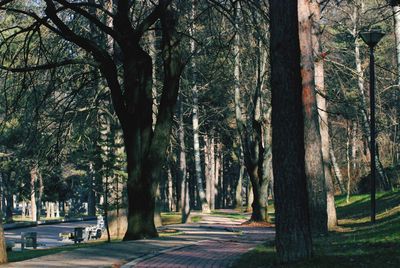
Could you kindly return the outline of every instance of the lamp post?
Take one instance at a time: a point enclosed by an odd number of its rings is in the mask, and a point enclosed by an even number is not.
[[[360,32],[360,36],[365,43],[369,46],[370,50],[370,62],[369,66],[370,70],[370,152],[371,162],[370,160],[371,176],[370,184],[371,186],[371,222],[375,223],[376,209],[376,147],[376,142],[375,137],[376,133],[375,124],[375,77],[374,48],[385,34],[381,31],[376,29],[371,29],[370,31]]]

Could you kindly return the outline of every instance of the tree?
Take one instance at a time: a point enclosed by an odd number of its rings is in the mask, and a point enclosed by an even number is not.
[[[202,212],[206,213],[210,213],[210,209],[209,205],[207,201],[206,194],[203,185],[202,172],[200,154],[199,128],[199,112],[198,95],[199,95],[197,82],[196,75],[196,64],[193,58],[191,62],[192,72],[192,80],[194,84],[192,88],[193,108],[192,118],[193,130],[193,142],[195,167],[195,171],[197,186],[198,195],[201,203]],[[196,9],[195,2],[197,1],[192,1],[191,12],[191,19],[192,23],[191,28],[191,34],[193,37],[190,41],[190,51],[192,54],[196,52],[195,42],[194,38],[195,30],[195,24],[194,20],[196,15]]]
[[[301,62],[302,94],[304,121],[305,155],[305,170],[307,178],[311,228],[312,232],[318,234],[327,232],[327,200],[324,169],[322,156],[321,145],[320,127],[319,124],[315,86],[314,60],[312,38],[312,27],[310,5],[308,0],[298,0],[299,37],[301,56]]]
[[[309,222],[308,199],[306,181],[304,151],[304,125],[302,109],[302,85],[300,71],[300,51],[297,9],[297,1],[288,1],[270,0],[270,25],[271,43],[270,52],[272,100],[272,150],[273,156],[274,190],[276,214],[276,246],[279,262],[288,262],[312,257],[312,242]]]
[[[244,162],[251,184],[254,198],[252,204],[252,210],[251,221],[265,221],[268,217],[267,209],[268,185],[271,179],[267,170],[268,166],[264,163],[271,160],[267,157],[270,144],[268,139],[264,139],[263,135],[268,131],[264,124],[263,120],[266,112],[264,108],[265,104],[262,98],[265,71],[263,71],[264,67],[262,48],[261,38],[257,33],[253,33],[254,39],[249,42],[255,44],[256,63],[253,70],[255,73],[255,82],[250,84],[253,89],[247,98],[247,102],[243,100],[242,87],[244,87],[244,79],[240,71],[242,64],[240,48],[240,37],[243,37],[239,25],[242,25],[239,7],[239,2],[236,3],[234,21],[235,21],[234,58],[234,75],[235,87],[234,95],[236,124],[243,154]]]
[[[321,16],[320,5],[317,0],[314,0],[310,2],[309,6],[312,17],[312,39],[314,58],[314,76],[316,95],[316,99],[318,108],[320,133],[321,137],[321,147],[325,180],[327,199],[327,225],[328,229],[334,228],[337,224],[335,201],[334,197],[335,193],[332,170],[331,160],[329,150],[330,146],[329,123],[327,101],[327,91],[325,87],[324,75],[324,58],[321,46]]]
[[[161,0],[156,4],[150,4],[146,7],[148,12],[137,14],[133,23],[130,11],[136,9],[126,1],[107,1],[101,5],[91,1],[84,5],[63,1],[59,1],[43,0],[37,6],[45,6],[44,13],[24,10],[24,6],[12,11],[33,20],[33,25],[39,25],[48,29],[92,56],[111,93],[114,108],[122,128],[127,159],[128,179],[127,185],[128,191],[128,229],[124,239],[126,240],[157,236],[153,218],[155,189],[168,143],[179,85],[179,79],[183,66],[178,49],[179,42],[177,33],[175,29],[178,17],[175,12],[175,7],[169,0]],[[142,47],[141,43],[143,36],[156,21],[160,21],[162,36],[163,70],[163,87],[154,132],[152,128],[152,62],[150,56]],[[79,18],[95,25],[98,30],[113,40],[107,44],[98,40],[84,29],[84,23],[72,28],[69,20],[62,19],[66,12],[70,13],[72,18]],[[25,66],[20,71],[28,71],[32,69],[43,69],[65,65],[75,61],[77,59],[68,59],[63,63],[46,63],[41,66]],[[113,28],[104,23],[104,17],[113,21]],[[116,47],[112,55],[107,47],[111,43]],[[15,1],[8,1],[0,6],[11,6]],[[112,4],[111,12],[105,8],[107,4]],[[95,9],[96,13],[88,12],[89,8]]]

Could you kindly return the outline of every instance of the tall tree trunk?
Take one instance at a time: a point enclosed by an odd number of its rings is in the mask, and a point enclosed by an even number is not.
[[[297,5],[297,1],[270,0],[270,29],[271,37],[270,46],[272,105],[272,145],[274,181],[276,236],[276,245],[278,260],[282,262],[290,262],[310,258],[312,254],[312,243],[309,219],[307,185],[305,171],[304,122],[302,108],[302,85],[300,71],[300,53]]]
[[[36,203],[37,213],[37,220],[40,220],[41,214],[42,205],[43,191],[44,189],[43,178],[39,170],[37,170],[38,186],[38,194]]]
[[[316,103],[315,80],[313,49],[312,38],[312,29],[311,16],[309,4],[309,0],[298,0],[299,27],[299,35],[301,55],[302,96],[303,102],[305,149],[305,168],[307,179],[308,193],[310,213],[311,229],[314,234],[322,234],[327,233],[327,200],[326,187],[321,147],[321,142],[320,129],[318,119],[318,111]]]
[[[37,215],[36,196],[36,188],[35,186],[37,178],[37,167],[33,167],[30,172],[31,179],[30,182],[30,201],[31,207],[30,212],[31,220],[35,222],[38,220]]]
[[[168,167],[167,172],[168,184],[167,191],[168,207],[168,211],[170,211],[171,212],[176,210],[176,203],[174,199],[173,184],[173,179],[171,169],[172,168]]]
[[[264,183],[262,187],[263,197],[264,198],[263,203],[265,203],[265,213],[266,221],[270,222],[268,214],[268,199],[269,189],[273,182],[273,176],[272,153],[272,128],[270,123],[271,121],[271,115],[272,109],[269,109],[266,113],[266,122],[268,122],[263,128],[264,133],[263,137],[263,141],[265,149],[263,161],[263,179]]]
[[[215,139],[213,131],[211,134],[210,153],[210,197],[209,206],[210,204],[210,209],[213,210],[215,209],[215,175],[216,177],[215,163],[216,159],[215,154]]]
[[[321,35],[320,28],[321,13],[319,3],[317,0],[312,0],[310,3],[310,9],[313,21],[312,28],[312,39],[314,55],[314,62],[315,82],[315,86],[318,93],[316,96],[319,118],[319,123],[321,139],[321,148],[323,163],[327,197],[327,225],[328,229],[332,229],[337,226],[337,219],[334,194],[335,195],[329,150],[330,137],[329,134],[328,108],[326,99],[327,93],[324,80],[324,60],[322,54],[320,41]]]
[[[400,87],[400,3],[399,5],[398,1],[391,1],[393,2],[392,6],[393,10],[394,26],[394,31],[396,43],[396,49],[397,67],[397,82]]]
[[[190,216],[190,211],[189,188],[189,181],[187,171],[186,153],[185,136],[184,118],[183,103],[183,95],[180,95],[178,104],[179,106],[179,126],[178,133],[180,149],[179,162],[179,176],[181,184],[181,211],[182,223],[186,223]]]
[[[242,106],[240,82],[240,38],[239,33],[236,33],[234,43],[235,64],[234,67],[235,89],[234,95],[235,109],[235,115],[237,128],[243,149],[244,161],[249,178],[252,185],[254,198],[252,205],[252,210],[251,221],[266,221],[266,215],[265,213],[266,209],[264,187],[266,183],[263,179],[263,170],[264,148],[262,142],[262,127],[260,105],[260,92],[261,88],[260,77],[260,73],[257,74],[257,84],[254,92],[253,101],[253,107],[249,107],[249,122],[246,122],[245,117],[242,113]],[[239,30],[239,2],[237,2],[235,10],[235,28]],[[256,67],[260,68],[259,63]],[[258,53],[258,57],[260,57],[260,53]]]
[[[211,160],[211,146],[210,137],[206,134],[202,137],[204,137],[204,166],[205,174],[206,188],[205,190],[207,203],[209,204],[210,210],[211,208]]]
[[[89,183],[88,192],[88,216],[95,216],[96,214],[96,203],[95,188],[94,190],[95,184],[95,173],[94,169],[93,164],[92,162],[89,162],[89,166],[88,179],[89,180],[88,185]]]
[[[3,225],[1,221],[0,224],[0,264],[3,264],[8,262],[6,247],[6,241],[4,233]],[[1,217],[1,212],[0,215]]]
[[[5,181],[4,174],[0,172],[0,212],[1,214],[5,213],[4,208],[5,210],[5,202],[4,200],[5,198],[4,189],[5,191],[4,187]]]
[[[60,218],[60,203],[58,200],[56,203],[55,214],[55,216],[56,218]]]
[[[215,169],[214,188],[214,193],[213,197],[214,201],[214,206],[220,208],[221,208],[221,205],[219,201],[219,195],[221,194],[220,181],[220,174],[222,154],[222,143],[219,141],[217,144],[217,150],[215,162]]]
[[[11,184],[14,180],[15,182],[15,177],[16,175],[14,171],[9,171],[11,172],[7,172],[7,176],[4,172],[2,176],[5,180],[4,182],[3,180],[3,193],[5,201],[5,210],[4,208],[5,214],[5,222],[10,224],[13,220],[13,209],[14,203],[12,189],[14,186],[9,184]]]
[[[156,125],[157,119],[158,108],[157,99],[158,95],[156,81],[157,83],[157,54],[156,37],[156,33],[157,32],[153,31],[148,34],[149,44],[149,55],[152,60],[152,130],[154,131]],[[161,213],[162,200],[160,190],[160,185],[157,185],[156,196],[154,216],[155,226],[158,227],[162,226]]]
[[[215,209],[215,200],[213,196],[214,196],[215,188],[215,147],[213,134],[212,130],[210,135],[204,135],[204,148],[205,164],[205,168],[206,190],[206,198],[208,203],[211,210]]]
[[[252,211],[252,206],[251,206],[254,200],[253,188],[251,182],[250,183],[250,178],[248,178],[247,193],[247,207],[246,211],[249,212],[247,211]]]
[[[121,124],[123,129],[128,166],[128,181],[127,186],[129,194],[128,199],[128,228],[123,240],[139,239],[146,237],[157,237],[154,221],[155,193],[161,170],[169,143],[179,86],[179,81],[183,66],[179,50],[176,29],[177,17],[170,6],[163,13],[161,17],[163,64],[164,76],[163,87],[157,117],[157,122],[153,133],[152,128],[152,103],[151,96],[152,82],[151,59],[148,55],[138,59],[140,64],[136,70],[140,70],[144,83],[140,97],[134,109],[138,114],[132,113],[128,120],[122,120]],[[133,50],[132,55],[138,56]],[[140,54],[144,55],[142,50]]]
[[[394,30],[396,45],[397,72],[397,85],[398,87],[394,94],[394,98],[396,99],[397,105],[398,105],[400,97],[399,91],[400,89],[400,4],[396,1],[392,0],[391,2],[393,11],[394,25]],[[398,106],[395,107],[396,115],[396,120],[394,128],[393,141],[394,139],[393,146],[393,161],[395,165],[399,160],[399,148],[396,142],[398,133],[398,126],[397,126],[399,115],[400,110]]]
[[[219,181],[220,189],[220,204],[221,208],[225,208],[225,189],[224,184],[225,186],[224,171],[224,155],[222,151],[221,150],[220,159],[220,177]]]
[[[351,154],[351,150],[350,146],[351,142],[349,141],[353,138],[354,140],[354,137],[350,137],[352,132],[349,125],[348,120],[347,121],[347,129],[346,127],[347,133],[346,148],[346,152],[347,170],[347,187],[346,202],[349,203],[349,201],[351,190],[351,181],[352,177],[351,166],[351,158],[352,160]]]
[[[45,204],[46,213],[46,217],[48,220],[51,216],[49,215],[51,214],[50,207],[50,202],[46,201]]]
[[[192,73],[192,77],[194,85],[192,87],[192,106],[193,104],[192,113],[193,135],[194,148],[193,146],[194,154],[195,170],[197,185],[198,195],[200,200],[201,208],[203,213],[210,213],[209,205],[206,198],[206,194],[204,190],[203,183],[200,153],[199,122],[198,88],[196,78],[196,64],[193,58],[191,62]],[[194,21],[195,17],[195,4],[193,0],[191,10],[191,21],[193,21],[193,24],[190,29],[190,33],[193,37],[195,33],[195,25]],[[192,55],[196,52],[195,42],[194,38],[191,38],[190,43],[190,51]]]
[[[51,208],[51,212],[50,216],[51,218],[55,218],[56,217],[55,204],[56,206],[55,202],[51,202],[50,206]]]
[[[25,218],[27,213],[26,208],[27,208],[27,204],[25,200],[22,200],[22,216],[21,214],[22,218]]]
[[[344,195],[345,191],[343,180],[343,177],[339,166],[335,157],[333,147],[332,149],[332,144],[330,144],[329,151],[331,161],[333,168],[333,169],[337,183],[339,186],[339,188],[342,195],[343,193]]]
[[[245,169],[243,157],[242,149],[238,150],[240,151],[238,155],[239,157],[239,175],[236,188],[235,195],[235,204],[236,208],[241,210],[242,208],[243,203],[242,196],[242,190],[243,180]]]
[[[12,193],[9,191],[8,190],[6,197],[7,204],[6,206],[6,210],[5,219],[6,223],[10,223],[13,222],[13,208],[14,202]]]

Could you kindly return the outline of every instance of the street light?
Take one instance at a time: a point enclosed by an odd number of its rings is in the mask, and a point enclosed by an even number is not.
[[[370,137],[370,152],[371,162],[370,160],[371,168],[371,182],[370,180],[371,188],[371,222],[375,223],[376,209],[376,153],[376,149],[375,132],[376,134],[375,125],[375,79],[374,48],[385,34],[385,33],[379,30],[375,29],[370,29],[372,30],[361,32],[359,34],[363,41],[369,46],[370,50],[370,62],[369,66],[370,70]]]

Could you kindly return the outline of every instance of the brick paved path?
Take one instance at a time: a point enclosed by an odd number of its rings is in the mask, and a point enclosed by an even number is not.
[[[242,243],[226,241],[209,240],[200,242],[196,245],[191,246],[161,254],[158,256],[140,262],[134,266],[139,268],[152,267],[164,268],[193,267],[230,267],[239,256],[256,245],[253,243]]]
[[[170,268],[193,267],[231,267],[240,255],[245,253],[259,244],[269,239],[273,239],[274,235],[273,229],[267,228],[231,226],[220,226],[221,229],[230,229],[235,232],[238,231],[242,231],[242,235],[232,235],[231,237],[221,236],[221,238],[215,237],[209,240],[203,240],[194,245],[182,247],[175,250],[168,251],[155,256],[134,261],[123,266],[125,267],[150,268]]]

